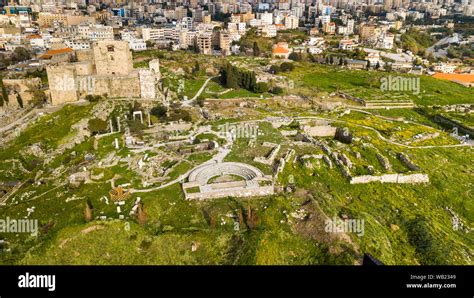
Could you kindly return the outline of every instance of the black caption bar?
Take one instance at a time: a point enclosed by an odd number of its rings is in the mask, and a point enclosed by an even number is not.
[[[326,296],[375,296],[380,297],[398,295],[418,297],[472,297],[474,290],[473,266],[434,266],[426,267],[404,266],[303,266],[299,267],[285,266],[193,266],[62,266],[0,266],[0,297],[29,296],[115,296],[128,296],[137,297],[146,295],[169,296],[286,296],[312,296],[324,294]]]

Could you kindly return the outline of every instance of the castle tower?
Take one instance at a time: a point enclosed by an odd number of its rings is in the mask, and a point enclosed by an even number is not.
[[[97,42],[93,49],[94,53],[94,59],[98,75],[129,75],[133,70],[132,54],[130,50],[127,42],[123,41],[118,41],[106,40]]]

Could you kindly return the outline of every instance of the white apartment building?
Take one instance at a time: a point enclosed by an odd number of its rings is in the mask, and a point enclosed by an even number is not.
[[[246,23],[242,22],[239,22],[237,25],[237,31],[242,34],[245,34],[246,30]]]
[[[308,41],[307,39],[307,44],[310,46],[321,46],[325,43],[325,39],[322,37],[317,37],[311,36],[313,37],[309,37]]]
[[[444,63],[440,63],[434,66],[434,71],[438,72],[447,73],[454,73],[455,69],[456,69],[456,65]]]
[[[183,31],[179,32],[179,44],[181,48],[185,49],[189,47],[190,46],[195,45],[196,41],[196,37],[198,33],[197,31],[193,31],[181,30]]]
[[[32,38],[29,38],[31,48],[38,48],[44,50],[46,48],[46,44],[44,39],[40,36],[36,36]]]
[[[239,15],[232,14],[234,15],[231,15],[230,19],[230,23],[239,23],[241,20],[241,16]]]
[[[296,16],[298,18],[302,18],[304,16],[304,12],[305,8],[304,6],[293,6],[291,9],[292,15]]]
[[[193,18],[189,17],[183,17],[180,23],[181,28],[184,29],[193,30],[194,28]]]
[[[339,42],[339,49],[346,50],[352,50],[358,45],[352,40],[348,39],[344,39]]]
[[[394,44],[394,35],[390,33],[384,33],[380,34],[377,40],[377,42],[376,47],[384,49],[392,49]]]
[[[308,48],[308,52],[311,54],[321,54],[323,52],[323,48],[315,46],[309,46]]]
[[[253,19],[249,21],[249,26],[254,27],[258,27],[263,25],[263,21],[260,19]]]
[[[91,43],[89,40],[77,39],[75,40],[65,40],[65,45],[66,43],[67,47],[71,48],[74,50],[78,50],[91,49]]]
[[[353,19],[349,19],[347,22],[347,34],[349,34],[349,35],[354,33],[354,21]]]
[[[31,23],[30,17],[28,12],[19,12],[18,18],[20,27],[30,27]]]
[[[79,25],[77,28],[78,36],[83,39],[88,39],[92,41],[105,40],[113,40],[114,38],[113,28],[110,26],[98,25],[86,24],[84,25]]]
[[[239,32],[241,34],[245,34],[246,30],[246,23],[238,22],[240,23],[228,23],[227,27],[229,31],[234,32]]]
[[[325,25],[325,24],[330,22],[330,15],[322,15],[320,16],[319,16],[317,20],[318,20],[317,24],[319,24],[320,21],[323,26]]]
[[[337,34],[343,35],[347,35],[348,34],[348,30],[347,26],[338,26],[337,29]]]
[[[277,30],[275,25],[264,25],[257,28],[260,30],[258,30],[261,35],[265,37],[269,37],[269,38],[277,36]]]
[[[272,13],[269,12],[259,13],[258,18],[263,22],[261,23],[269,25],[273,24],[273,17]]]
[[[291,15],[289,15],[285,17],[285,24],[284,24],[286,29],[294,29],[298,28],[299,24],[299,20],[298,17]]]
[[[196,38],[198,34],[198,32],[196,31],[188,31],[184,30],[179,33],[179,44],[182,49],[187,49],[188,47],[196,44]]]
[[[380,65],[381,64],[380,55],[378,52],[371,52],[367,54],[367,59],[372,67],[374,67],[378,64],[377,63]]]
[[[142,28],[142,37],[144,41],[152,40],[153,41],[179,41],[179,33],[177,29],[176,31],[176,27],[166,26],[167,27],[155,28]]]
[[[135,31],[123,30],[120,32],[121,38],[122,40],[127,41],[137,38],[136,33]]]
[[[145,50],[147,49],[146,44],[146,42],[142,39],[133,38],[133,39],[128,40],[129,46],[130,49],[134,51],[140,51]]]

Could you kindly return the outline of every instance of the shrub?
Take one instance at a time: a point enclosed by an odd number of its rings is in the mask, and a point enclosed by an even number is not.
[[[299,53],[293,52],[289,55],[288,59],[289,58],[290,60],[297,61],[301,61],[302,59],[301,55]]]
[[[94,134],[102,132],[105,132],[107,129],[107,122],[103,120],[97,118],[93,118],[88,121],[88,129]]]
[[[171,111],[169,116],[169,120],[172,121],[176,121],[181,120],[189,122],[193,121],[192,120],[192,118],[190,114],[187,110],[181,109],[176,109],[172,111]]]
[[[91,95],[89,94],[85,96],[85,99],[90,102],[97,102],[101,100],[102,98],[102,96],[98,95]]]
[[[158,105],[158,106],[152,108],[150,113],[158,118],[162,118],[166,117],[167,112],[167,108],[166,107],[162,105]]]
[[[425,218],[418,216],[409,222],[408,223],[408,239],[410,244],[414,247],[416,252],[419,256],[420,260],[422,264],[444,264],[444,256],[449,254],[448,252],[441,249],[441,248],[431,234],[428,229],[428,224]]]
[[[41,105],[43,104],[47,101],[47,97],[44,91],[42,90],[34,90],[33,93],[32,97],[32,101],[33,105]]]
[[[94,96],[89,94],[85,96],[85,99],[90,102],[93,102],[94,100]]]
[[[284,90],[283,89],[283,88],[276,86],[274,87],[273,87],[271,92],[274,94],[282,94]]]
[[[279,73],[281,71],[280,66],[276,65],[272,65],[269,70],[271,72],[269,73],[275,74]]]
[[[294,69],[294,65],[292,63],[288,62],[283,62],[280,66],[281,71],[287,72],[288,71],[292,71]]]
[[[268,92],[269,88],[267,83],[263,82],[260,82],[256,84],[255,87],[254,91],[257,93],[261,93]]]

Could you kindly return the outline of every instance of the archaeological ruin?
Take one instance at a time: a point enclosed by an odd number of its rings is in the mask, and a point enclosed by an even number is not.
[[[158,84],[161,78],[158,59],[151,60],[149,63],[149,68],[133,69],[132,55],[127,43],[122,41],[99,41],[94,46],[92,50],[78,50],[76,56],[77,62],[69,63],[61,63],[47,67],[47,72],[51,97],[51,104],[56,105],[66,102],[74,102],[88,95],[102,96],[110,98],[124,98],[161,99],[161,94],[158,88]]]
[[[191,171],[188,177],[188,181],[182,185],[186,200],[202,200],[232,196],[235,197],[243,197],[273,195],[274,191],[273,182],[271,176],[264,175],[264,173],[257,168],[247,164],[235,162],[223,162],[221,163],[207,164],[197,167]],[[222,182],[210,183],[210,179],[221,176],[236,176],[243,179]]]

